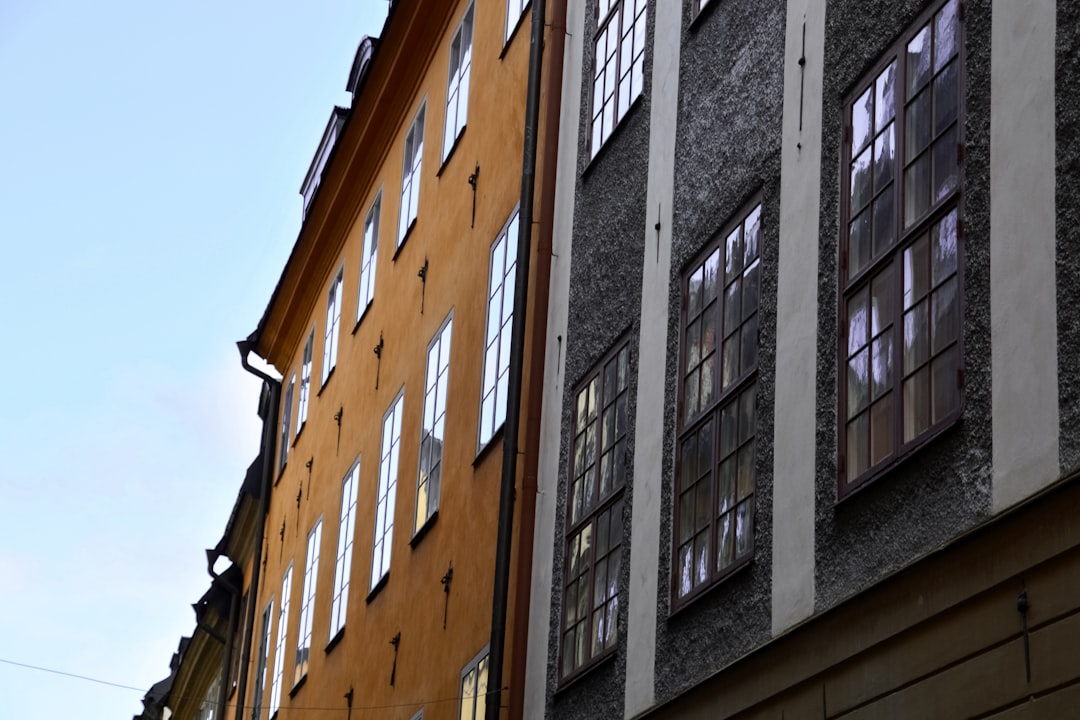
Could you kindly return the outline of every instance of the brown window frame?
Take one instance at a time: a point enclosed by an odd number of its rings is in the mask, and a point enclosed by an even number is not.
[[[838,499],[843,499],[866,487],[958,421],[964,406],[963,374],[964,156],[964,69],[965,9],[962,0],[936,0],[924,9],[844,98],[838,271],[837,414],[838,440],[837,473]],[[928,28],[929,66],[913,93],[908,87],[908,46]],[[908,218],[907,174],[925,160],[925,206]],[[922,100],[932,104],[925,115],[925,144],[907,159],[908,131],[919,132],[921,122],[908,123],[907,112]],[[936,23],[949,7],[955,12],[953,51],[939,64]],[[854,163],[866,156],[872,170],[852,222]],[[852,227],[863,218],[867,257],[852,270]],[[892,115],[878,118],[878,107],[889,68],[894,68],[892,83]],[[855,131],[853,113],[861,101],[866,111],[866,138],[854,153]],[[892,167],[883,170],[875,165],[880,140],[892,133]],[[913,368],[909,373],[905,366],[905,326],[909,318],[917,329],[912,347]],[[950,390],[955,368],[955,391],[940,412],[934,407],[934,382]],[[936,162],[953,171],[951,188],[934,189]],[[935,278],[934,249],[946,247],[952,241],[952,260],[941,264],[940,277]],[[891,222],[878,226],[873,217],[879,200],[892,203]],[[942,100],[956,102],[952,119],[945,122],[934,118]],[[910,434],[905,428],[905,407],[922,408],[925,426],[912,413]],[[936,94],[938,80],[944,86],[951,72],[954,95]],[[851,452],[849,432],[857,433],[866,445]],[[953,297],[941,317],[935,315],[940,297]],[[866,340],[852,340],[852,329],[856,324]],[[936,349],[941,321],[948,334]],[[880,450],[874,433],[879,421],[882,428]],[[875,247],[879,230],[886,234],[881,248]],[[904,400],[910,378],[913,402]],[[906,273],[912,273],[911,288],[905,293]],[[955,133],[955,155],[950,147],[949,133]],[[925,386],[916,384],[916,376],[925,373]],[[935,246],[940,228],[946,241]],[[915,324],[925,314],[925,325]]]
[[[681,609],[753,560],[755,550],[758,414],[757,394],[761,285],[762,199],[760,192],[747,202],[683,270],[681,278],[680,342],[677,431],[673,493],[674,514],[672,544],[671,596],[673,612]],[[708,266],[716,258],[715,298],[706,297],[705,281]],[[708,469],[701,472],[698,442],[704,437],[710,444]],[[729,495],[723,498],[715,490],[727,469],[731,468]],[[702,299],[692,303],[690,282],[701,272]],[[731,241],[740,261],[728,277],[727,260]],[[723,558],[723,538],[717,534],[730,526],[730,559]],[[747,258],[746,229],[756,228],[753,256]],[[708,324],[710,313],[714,319],[712,348],[700,333]],[[704,403],[700,397],[707,371],[712,394]],[[722,426],[729,427],[735,424],[727,443],[734,443],[725,453]],[[738,527],[749,525],[741,552],[738,545]],[[724,369],[733,361],[737,370],[724,386]],[[738,297],[736,310],[726,295],[732,289]],[[702,521],[699,501],[707,509],[708,521]],[[689,550],[689,569],[684,568],[683,550]],[[702,559],[707,569],[703,578],[698,578]],[[688,509],[693,515],[692,523],[684,528]],[[748,311],[744,299],[754,298],[753,309]],[[734,356],[724,358],[730,347],[736,348]],[[692,344],[699,349],[695,357],[690,354]],[[749,408],[749,422],[742,423]],[[728,312],[734,312],[728,328]],[[692,481],[685,484],[684,471]],[[743,467],[748,477],[739,475]],[[748,346],[752,356],[744,355]],[[683,507],[688,501],[694,508]]]
[[[595,0],[594,13],[596,24],[593,40],[593,50],[592,79],[590,83],[589,158],[594,158],[610,138],[636,100],[644,93],[644,58],[648,19],[648,0]],[[611,43],[605,43],[605,57],[600,57],[600,45],[613,23],[615,27],[614,50],[607,50]],[[623,67],[623,47],[625,42],[633,43],[629,69]],[[610,63],[614,65],[613,89],[607,93],[607,68]],[[610,104],[612,109],[611,124],[605,135],[603,114]],[[597,85],[603,81],[601,96],[597,98]],[[594,129],[596,122],[600,123],[599,136]],[[638,77],[638,86],[635,92],[635,73]],[[624,77],[628,84],[624,91],[623,85]],[[601,13],[601,4],[607,7]],[[641,48],[635,47],[639,40]]]
[[[630,374],[630,341],[625,333],[573,389],[574,407],[571,415],[564,552],[559,668],[560,684],[565,685],[615,653],[618,645],[619,581],[622,566],[623,498],[626,481],[626,463]],[[592,644],[597,628],[594,621],[598,613],[610,631],[600,649],[594,651]],[[596,596],[596,567],[603,563],[606,580],[599,606]],[[590,431],[594,436],[592,458],[583,458],[587,466],[580,472],[577,449],[580,443],[583,455],[587,450]],[[569,639],[583,643],[581,662],[567,655]],[[609,463],[611,480],[608,488],[602,488],[603,463]],[[609,410],[614,438],[607,444],[606,417]],[[575,496],[578,486],[581,490],[580,517],[575,518]],[[591,539],[587,550],[581,548],[587,529]],[[601,547],[598,538],[605,534],[600,528],[606,528],[607,539]],[[587,601],[584,607],[580,587],[585,587]],[[612,381],[616,384],[610,398],[606,393]],[[578,423],[584,409],[586,420],[581,428]],[[566,602],[574,589],[574,603]]]

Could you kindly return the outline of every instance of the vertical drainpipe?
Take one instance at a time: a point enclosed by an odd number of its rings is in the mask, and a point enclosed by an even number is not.
[[[231,583],[215,571],[214,566],[220,556],[215,549],[208,549],[206,553],[208,562],[208,571],[214,582],[219,583],[229,594],[229,612],[223,652],[221,675],[219,686],[218,709],[222,710],[226,707],[228,699],[228,678],[233,654],[236,650],[234,640],[240,598],[242,590]]]
[[[567,0],[553,0],[549,22],[550,32],[545,49],[546,102],[543,125],[540,200],[537,227],[537,259],[533,297],[533,323],[530,341],[532,352],[530,361],[528,395],[529,401],[525,441],[522,487],[521,524],[519,534],[509,689],[509,720],[521,720],[524,710],[526,665],[528,654],[528,634],[537,491],[537,473],[539,453],[547,323],[546,319],[549,299],[556,170],[561,96],[557,86],[562,79],[565,38]]]
[[[489,695],[486,706],[486,720],[499,720],[503,680],[503,670],[513,531],[513,519],[521,406],[521,385],[525,337],[531,238],[532,232],[542,51],[545,10],[545,0],[532,0],[532,26],[527,91],[516,272],[506,418],[503,433],[503,454],[489,651]]]
[[[262,473],[256,531],[252,574],[245,626],[246,630],[241,652],[235,720],[243,720],[248,669],[257,603],[257,593],[261,572],[261,558],[265,535],[265,519],[268,511],[270,490],[273,477],[273,462],[276,434],[276,422],[280,400],[281,381],[251,366],[248,362],[248,356],[254,347],[256,332],[246,339],[238,342],[242,367],[248,372],[262,379],[269,389],[269,401],[263,416],[263,431],[261,440],[260,455],[262,459]]]

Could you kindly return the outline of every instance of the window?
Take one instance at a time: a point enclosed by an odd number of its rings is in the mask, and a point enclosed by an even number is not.
[[[307,559],[302,596],[296,654],[294,662],[294,675],[293,682],[294,686],[306,676],[309,666],[312,630],[312,616],[317,583],[321,536],[321,518],[315,525],[309,534],[307,548]]]
[[[416,513],[414,523],[414,533],[420,529],[439,507],[441,470],[445,432],[445,417],[452,324],[452,316],[445,321],[428,348],[423,417],[417,485]]]
[[[486,702],[488,691],[488,651],[486,647],[480,654],[470,662],[462,672],[459,716],[459,720],[483,720],[486,716]]]
[[[365,220],[362,250],[357,309],[357,323],[373,300],[375,284],[375,279],[381,199],[381,193],[376,198]]]
[[[602,360],[577,391],[573,417],[573,434],[567,503],[566,552],[564,579],[561,677],[565,680],[614,651],[617,643],[618,609],[618,583],[620,574],[623,527],[623,490],[625,479],[629,345],[623,340],[616,349]]]
[[[254,690],[252,698],[252,705],[251,720],[260,720],[269,654],[270,633],[273,614],[273,598],[271,598],[262,616],[259,648],[257,658],[257,667],[254,679]]]
[[[467,118],[472,45],[474,7],[470,5],[451,43],[449,65],[449,73],[442,158],[446,160],[465,127]]]
[[[344,479],[342,485],[341,506],[334,586],[331,609],[330,628],[329,632],[331,641],[345,626],[351,571],[351,561],[355,527],[355,519],[360,463],[359,457]]]
[[[306,422],[307,412],[310,393],[313,347],[315,328],[312,327],[304,347],[300,384],[298,415],[296,433],[299,434]]]
[[[756,451],[757,369],[760,280],[759,246],[761,206],[756,204],[742,214],[711,243],[684,274],[681,342],[675,525],[675,605],[683,603],[739,567],[752,556]]]
[[[343,274],[343,267],[338,272],[329,289],[327,307],[327,319],[325,335],[323,365],[323,373],[322,382],[324,386],[328,380],[331,372],[335,368],[338,342],[338,327],[340,323]]]
[[[287,462],[290,436],[290,422],[292,410],[292,403],[296,380],[295,372],[289,382],[286,390],[282,413],[278,472],[282,472]]]
[[[196,711],[194,720],[214,720],[221,717],[217,712],[219,703],[220,685],[220,677],[217,677],[207,689],[206,693],[202,702]]]
[[[843,179],[840,279],[840,355],[838,493],[841,498],[866,483],[959,417],[962,395],[962,360],[960,342],[961,257],[960,212],[962,172],[960,62],[961,28],[956,0],[933,6],[856,89],[846,110]]]
[[[529,3],[529,0],[507,0],[507,9],[504,42],[509,42],[511,36],[514,32],[523,14]]]
[[[290,564],[286,571],[282,582],[281,601],[275,649],[274,670],[271,687],[271,693],[269,711],[269,717],[274,718],[280,706],[281,690],[284,667],[284,652],[290,601],[292,574],[292,565]]]
[[[388,574],[390,565],[395,501],[401,434],[403,403],[403,391],[393,403],[384,417],[383,424],[381,452],[375,515],[375,526],[370,589],[374,590],[381,580]]]
[[[594,41],[594,69],[591,132],[591,157],[595,155],[610,136],[614,128],[627,112],[632,102],[643,92],[643,64],[647,14],[647,0],[596,0],[597,29]]]
[[[422,160],[425,108],[422,104],[406,136],[397,245],[401,246],[406,236],[416,221],[418,209],[418,200]]]
[[[513,308],[516,278],[516,256],[518,241],[518,214],[516,210],[497,238],[491,249],[485,351],[483,362],[483,375],[479,438],[479,447],[485,446],[505,420],[513,316]]]

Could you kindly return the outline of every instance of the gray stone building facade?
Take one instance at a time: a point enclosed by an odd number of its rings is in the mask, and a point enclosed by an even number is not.
[[[1080,3],[1070,0],[760,0],[568,0],[525,711],[530,718],[741,717],[1057,717],[1080,703],[1080,668],[1067,651],[1080,640],[1080,424],[1080,132]]]

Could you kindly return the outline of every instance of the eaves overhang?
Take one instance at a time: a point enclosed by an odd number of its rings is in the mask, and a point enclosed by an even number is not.
[[[366,70],[358,80],[353,99],[322,172],[322,177],[288,258],[257,327],[249,337],[256,353],[285,375],[292,359],[291,353],[306,330],[305,323],[321,294],[331,265],[339,253],[348,232],[362,208],[366,192],[382,168],[394,138],[415,103],[422,82],[456,4],[455,0],[398,0],[392,3],[378,41],[374,41]]]

